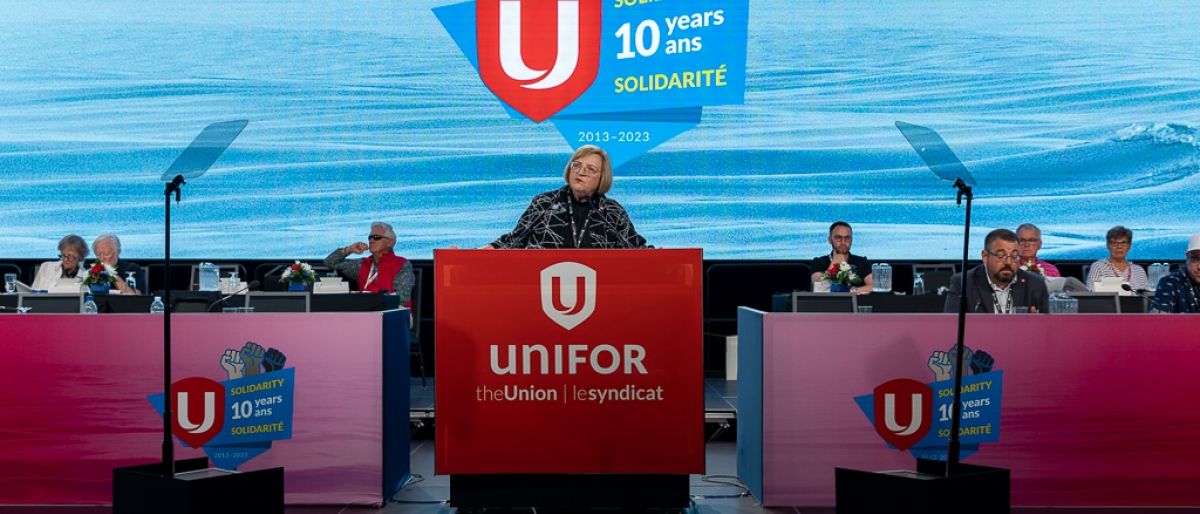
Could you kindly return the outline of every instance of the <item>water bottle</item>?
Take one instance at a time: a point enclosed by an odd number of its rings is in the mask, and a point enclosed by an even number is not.
[[[1078,313],[1078,307],[1079,303],[1078,299],[1069,295],[1066,295],[1067,297],[1064,302],[1064,313],[1073,314]]]
[[[889,293],[892,289],[892,269],[890,265],[886,263],[877,263],[872,264],[873,288],[873,292]]]
[[[1048,303],[1050,314],[1056,314],[1063,313],[1064,311],[1063,299],[1066,295],[1061,292],[1056,291],[1049,294]]]
[[[89,293],[85,295],[85,301],[82,308],[82,314],[98,314],[98,309],[97,305],[94,301],[93,295]]]
[[[1072,314],[1078,312],[1078,300],[1064,292],[1055,292],[1050,294],[1049,301],[1050,314]]]
[[[149,312],[152,314],[163,314],[165,309],[164,304],[159,296],[155,296],[154,300],[150,306]]]
[[[1160,279],[1169,274],[1169,266],[1164,263],[1153,263],[1149,266],[1148,275],[1148,282],[1147,289],[1154,292]]]
[[[915,272],[914,277],[912,289],[912,293],[914,296],[919,295],[925,295],[926,293],[925,284],[923,278],[923,272]]]
[[[218,267],[214,264],[206,262],[199,263],[199,291],[217,291],[219,288],[219,272]]]

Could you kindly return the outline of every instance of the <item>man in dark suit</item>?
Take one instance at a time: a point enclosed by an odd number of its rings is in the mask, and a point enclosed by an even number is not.
[[[967,312],[1002,313],[1013,313],[1017,307],[1026,307],[1030,313],[1048,313],[1048,291],[1044,280],[1038,276],[1018,269],[1020,256],[1016,234],[1009,229],[997,229],[986,235],[985,248],[981,256],[983,264],[968,271],[966,280]],[[958,312],[960,298],[961,274],[956,274],[952,279],[943,312]]]

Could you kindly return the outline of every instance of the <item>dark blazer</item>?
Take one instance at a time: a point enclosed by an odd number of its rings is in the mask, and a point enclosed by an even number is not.
[[[637,233],[624,208],[617,202],[603,195],[593,196],[590,200],[590,208],[587,215],[583,240],[576,245],[571,227],[570,190],[569,185],[535,196],[513,230],[501,236],[490,244],[494,247],[503,249],[544,248],[647,248],[645,239]]]
[[[1014,307],[1036,307],[1037,313],[1048,313],[1048,290],[1044,280],[1036,275],[1018,269],[1011,288],[1011,295]],[[985,265],[978,265],[967,272],[967,312],[993,313],[992,290],[987,278]],[[943,312],[957,313],[959,306],[961,274],[956,274],[952,277]]]

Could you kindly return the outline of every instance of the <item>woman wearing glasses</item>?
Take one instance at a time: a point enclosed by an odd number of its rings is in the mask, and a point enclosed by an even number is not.
[[[1132,231],[1122,226],[1115,226],[1106,233],[1106,242],[1110,257],[1092,263],[1089,270],[1086,284],[1089,289],[1093,289],[1103,278],[1114,277],[1120,278],[1122,282],[1130,285],[1133,290],[1143,290],[1148,289],[1148,281],[1145,269],[1128,261],[1127,256],[1131,248],[1132,240]]]
[[[89,252],[86,242],[78,235],[71,234],[64,237],[58,243],[59,260],[45,262],[41,264],[36,274],[34,282],[31,288],[35,290],[49,290],[57,283],[80,283],[83,277],[80,273],[81,268],[80,263],[88,256]]]
[[[394,292],[402,305],[409,306],[412,289],[415,281],[411,263],[404,258],[396,255],[393,251],[396,240],[395,232],[391,225],[383,222],[372,222],[368,242],[357,242],[345,247],[337,249],[324,259],[324,264],[349,278],[356,280],[360,291],[377,293]],[[369,257],[355,261],[345,260],[351,254],[362,254],[369,251]]]
[[[646,240],[637,233],[624,208],[616,201],[606,196],[612,185],[613,173],[610,159],[605,151],[596,146],[586,145],[576,150],[564,169],[563,175],[566,185],[558,189],[537,195],[517,223],[515,228],[484,247],[505,249],[540,248],[646,248]]]

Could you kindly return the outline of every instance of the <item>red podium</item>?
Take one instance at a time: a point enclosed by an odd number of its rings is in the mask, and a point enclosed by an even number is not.
[[[686,508],[688,474],[704,471],[701,250],[677,250],[435,250],[436,400],[436,473],[451,475],[451,505],[467,508],[508,507]]]

